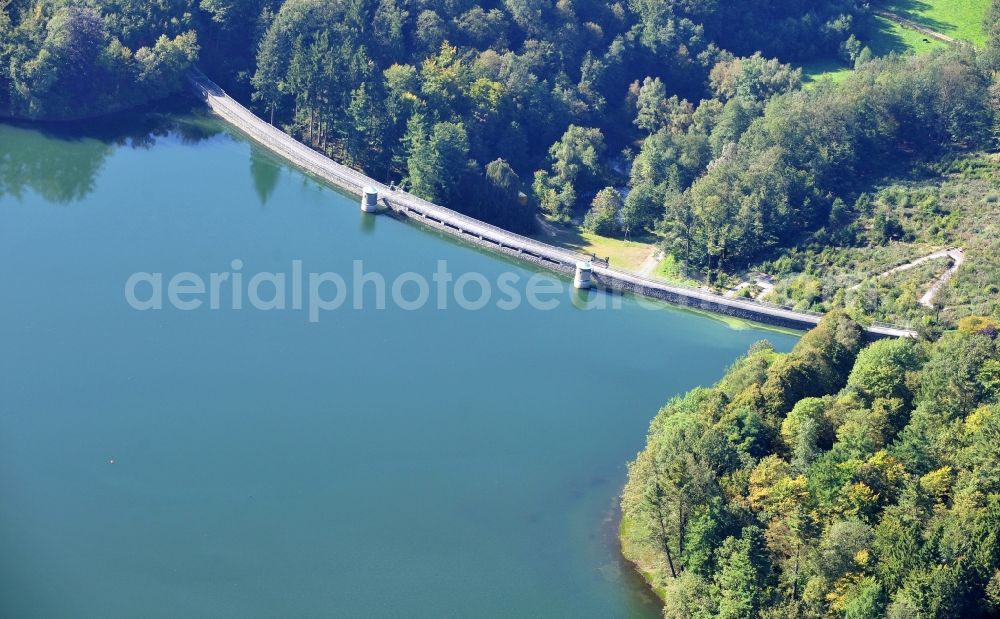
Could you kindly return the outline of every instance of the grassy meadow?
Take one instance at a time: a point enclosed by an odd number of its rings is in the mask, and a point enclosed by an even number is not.
[[[957,39],[967,40],[978,46],[985,45],[985,34],[983,28],[983,21],[989,5],[989,0],[888,0],[883,6],[888,10],[930,29]]]
[[[986,44],[983,23],[990,0],[889,0],[876,8],[887,10],[927,28],[954,38],[969,41],[978,46]],[[873,16],[871,32],[861,41],[878,57],[893,53],[902,54],[911,53],[920,54],[944,47],[946,43],[901,25],[881,16]],[[846,78],[853,69],[842,60],[836,57],[807,63],[802,66],[804,82],[809,85],[828,78],[838,83]]]

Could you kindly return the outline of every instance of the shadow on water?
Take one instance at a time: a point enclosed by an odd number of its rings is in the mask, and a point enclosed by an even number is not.
[[[26,190],[33,190],[50,202],[64,204],[80,200],[90,193],[106,158],[116,148],[150,149],[161,137],[174,136],[185,144],[194,144],[213,137],[222,131],[221,127],[204,112],[194,99],[180,96],[135,110],[89,120],[58,123],[48,122],[0,121],[0,197],[8,195],[20,198]],[[38,134],[48,139],[38,140]]]
[[[580,310],[584,310],[588,309],[593,293],[590,289],[580,289],[574,288],[571,289],[570,298],[573,307]]]
[[[618,290],[601,288],[579,289],[570,286],[569,291],[570,300],[573,308],[577,310],[589,311],[594,310],[604,310],[610,308],[620,307],[624,296],[622,292]]]
[[[255,192],[262,207],[266,205],[269,199],[276,189],[281,172],[281,167],[272,158],[267,156],[257,148],[251,148],[250,170]]]
[[[639,572],[636,566],[626,559],[622,553],[619,536],[621,521],[620,496],[616,496],[610,505],[604,519],[604,525],[601,530],[604,544],[608,552],[614,555],[616,560],[604,567],[603,571],[606,577],[621,584],[625,596],[626,616],[632,618],[652,617],[661,615],[663,603],[650,585]]]
[[[364,234],[373,234],[375,231],[377,214],[360,211],[360,222],[359,229]]]

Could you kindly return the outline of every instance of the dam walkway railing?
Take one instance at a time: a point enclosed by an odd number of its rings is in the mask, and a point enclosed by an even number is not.
[[[511,232],[428,201],[377,181],[310,148],[262,119],[227,94],[199,70],[194,69],[187,75],[192,88],[217,115],[255,141],[296,166],[329,183],[361,197],[364,187],[375,187],[383,202],[394,211],[475,244],[563,271],[573,272],[578,262],[591,262],[592,256],[555,246]],[[681,287],[623,271],[595,261],[592,266],[594,280],[600,285],[698,309],[796,329],[808,329],[818,323],[823,314],[795,310],[758,301],[730,298],[703,290]],[[877,324],[865,328],[871,337],[915,337],[915,331],[897,326]]]

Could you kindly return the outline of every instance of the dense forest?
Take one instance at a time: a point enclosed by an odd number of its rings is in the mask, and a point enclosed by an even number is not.
[[[268,113],[316,146],[382,178],[405,178],[413,192],[519,230],[533,227],[533,213],[505,197],[507,185],[525,189],[545,214],[567,221],[577,208],[588,204],[596,192],[616,179],[610,165],[622,150],[675,114],[681,114],[706,93],[711,71],[718,64],[736,62],[730,49],[803,59],[835,51],[849,38],[854,8],[849,2],[782,3],[779,9],[768,3],[634,1],[622,4],[588,0],[550,2],[537,0],[410,2],[383,0],[377,3],[292,0],[282,5],[261,41],[253,80],[253,97]],[[731,17],[734,11],[751,16],[758,29],[748,29]]]
[[[264,116],[318,149],[386,181],[402,182],[415,193],[515,230],[531,231],[538,211],[554,221],[583,221],[584,227],[608,235],[659,235],[664,248],[692,271],[708,276],[744,266],[775,248],[795,243],[803,233],[836,228],[851,215],[859,190],[886,173],[885,162],[931,158],[990,145],[995,138],[996,44],[984,53],[965,47],[927,57],[875,59],[859,42],[871,25],[868,5],[848,0],[670,0],[200,0],[5,0],[0,18],[0,113],[28,118],[74,118],[129,107],[179,89],[183,72],[197,59],[210,75]],[[839,56],[859,66],[849,83],[803,89],[801,72],[787,63]]]
[[[990,98],[991,76],[970,47],[939,54],[904,58],[873,59],[860,64],[852,75],[840,85],[826,84],[771,99],[758,115],[733,112],[746,128],[717,141],[720,146],[704,158],[710,161],[709,170],[688,184],[682,168],[678,187],[671,189],[669,180],[650,176],[654,188],[666,182],[667,212],[659,224],[671,252],[689,264],[703,265],[709,272],[743,266],[769,249],[792,244],[806,232],[825,229],[831,243],[852,242],[847,238],[838,238],[855,216],[856,193],[894,167],[917,158],[934,158],[957,150],[981,148],[992,144],[995,110]],[[717,122],[728,129],[730,117],[724,111]],[[702,133],[701,139],[708,141],[718,128]],[[734,99],[726,104],[743,107],[746,101]],[[671,169],[661,164],[652,170]],[[633,169],[633,184],[639,171]],[[686,137],[698,129],[687,129]]]
[[[123,109],[166,96],[181,88],[184,73],[198,56],[199,48],[191,14],[167,3],[125,2],[91,0],[72,2],[2,0],[0,15],[0,115],[40,119],[83,118]]]
[[[664,598],[666,618],[800,618],[843,617],[853,619],[995,617],[1000,610],[1000,350],[996,320],[966,318],[959,329],[932,343],[901,339],[880,340],[865,347],[859,326],[843,313],[831,313],[787,354],[777,354],[765,341],[754,345],[714,387],[697,389],[668,403],[651,423],[646,447],[631,465],[623,498],[622,547]]]

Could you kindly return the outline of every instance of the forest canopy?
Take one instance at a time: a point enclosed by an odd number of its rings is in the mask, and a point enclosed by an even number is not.
[[[504,161],[546,214],[564,220],[611,181],[608,162],[623,146],[641,137],[632,123],[635,114],[634,85],[652,80],[658,89],[641,94],[650,124],[665,114],[668,95],[698,99],[706,94],[711,67],[749,49],[799,60],[834,52],[848,39],[856,10],[852,2],[801,3],[671,2],[640,0],[612,3],[593,0],[506,0],[502,2],[381,0],[377,2],[290,0],[280,7],[261,42],[252,81],[254,98],[267,112],[315,145],[381,178],[406,178],[415,192],[521,231],[533,226],[533,217],[513,203],[502,210],[479,205],[468,197],[495,195],[485,177],[486,162]],[[750,17],[753,27],[732,18],[733,13]]]
[[[778,354],[765,342],[755,344],[714,387],[697,389],[668,403],[651,423],[646,447],[631,465],[622,501],[622,543],[624,552],[642,571],[664,599],[667,618],[846,617],[850,618],[993,617],[1000,609],[1000,350],[996,320],[971,318],[936,343],[888,338],[865,346],[859,326],[837,311],[801,339],[789,354]]]
[[[122,109],[169,95],[181,87],[184,73],[197,58],[199,49],[189,7],[133,2],[101,2],[97,0],[76,2],[40,1],[30,3],[9,0],[0,14],[0,114],[37,119],[62,119],[83,118]]]
[[[762,2],[629,0],[334,0],[165,0],[152,3],[123,0],[6,0],[0,24],[0,113],[19,117],[57,119],[86,117],[154,100],[179,87],[182,74],[196,59],[222,84],[258,107],[262,114],[314,147],[384,180],[406,180],[415,192],[520,231],[532,228],[537,204],[555,218],[568,218],[577,206],[589,203],[599,189],[615,182],[610,164],[622,148],[641,139],[643,131],[659,126],[670,100],[684,106],[709,94],[709,74],[717,64],[759,51],[769,58],[804,60],[837,53],[864,11],[848,0]],[[647,121],[634,125],[639,85],[654,81],[641,97]],[[490,178],[487,165],[505,170],[505,189]],[[576,161],[578,148],[598,150],[588,161]],[[516,197],[522,190],[533,198],[526,206]],[[652,213],[641,212],[636,223],[643,227]]]

